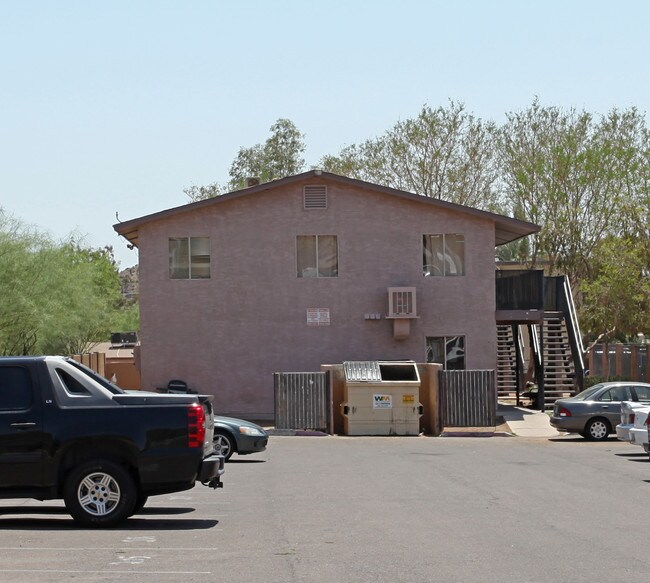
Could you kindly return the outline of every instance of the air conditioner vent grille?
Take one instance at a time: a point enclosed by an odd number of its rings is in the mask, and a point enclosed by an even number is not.
[[[417,318],[416,293],[415,287],[393,287],[388,289],[389,308],[388,313],[388,318]]]

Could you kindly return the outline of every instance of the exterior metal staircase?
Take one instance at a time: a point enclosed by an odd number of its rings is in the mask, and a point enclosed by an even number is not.
[[[573,395],[576,391],[575,380],[576,375],[573,355],[565,319],[562,313],[556,312],[546,312],[544,317],[543,338],[544,401],[544,410],[552,410],[555,400]]]
[[[497,386],[498,400],[519,405],[524,403],[539,409],[551,410],[556,399],[573,395],[581,389],[583,383],[584,367],[582,342],[571,291],[567,278],[563,276],[544,277],[541,272],[503,273],[497,280],[498,313],[497,320]],[[526,398],[526,380],[533,380],[539,390],[533,402]]]
[[[566,323],[562,313],[547,311],[544,315],[543,337],[541,343],[539,337],[539,326],[532,326],[528,328],[531,339],[529,343],[531,356],[535,361],[539,376],[543,369],[544,395],[544,410],[552,410],[555,400],[573,395],[576,391],[574,359]],[[522,362],[523,356],[517,361],[517,344],[514,340],[512,325],[499,324],[497,328],[497,388],[499,401],[509,404],[529,403],[529,398],[521,398],[525,390],[523,372],[517,375],[518,362]],[[514,326],[519,334],[527,326],[523,325]],[[539,358],[539,349],[543,350],[543,359]]]
[[[498,400],[502,402],[516,404],[517,398],[517,362],[516,351],[513,334],[513,326],[501,324],[497,326],[497,388]]]

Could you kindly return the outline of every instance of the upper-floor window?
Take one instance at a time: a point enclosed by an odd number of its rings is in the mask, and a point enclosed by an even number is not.
[[[169,273],[171,279],[206,279],[210,278],[210,237],[186,237],[184,238],[169,238]]]
[[[465,275],[465,252],[464,235],[458,234],[430,234],[428,235],[423,235],[423,272],[424,276],[458,276]]]
[[[338,256],[337,237],[333,235],[302,235],[297,237],[297,276],[300,278],[323,277],[337,277],[338,273]]]

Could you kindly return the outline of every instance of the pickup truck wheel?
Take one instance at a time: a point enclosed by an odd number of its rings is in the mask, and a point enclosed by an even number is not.
[[[236,447],[233,438],[225,432],[220,431],[214,433],[214,438],[213,442],[214,446],[214,453],[224,456],[225,460],[228,461],[235,451]]]
[[[85,526],[96,527],[109,527],[118,524],[133,514],[137,497],[137,492],[133,479],[126,469],[120,465],[106,460],[96,460],[79,465],[71,471],[66,480],[64,490],[64,500],[67,509],[75,521]]]

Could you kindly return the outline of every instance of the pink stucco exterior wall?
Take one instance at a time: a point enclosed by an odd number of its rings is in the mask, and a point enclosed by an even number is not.
[[[164,387],[173,377],[185,380],[191,388],[215,395],[216,412],[252,419],[273,419],[273,372],[319,371],[320,365],[351,360],[409,359],[425,362],[427,336],[465,335],[467,369],[495,369],[496,363],[494,256],[495,234],[493,220],[448,210],[364,188],[331,183],[319,176],[277,189],[244,196],[148,223],[139,229],[142,388]],[[422,234],[461,233],[465,236],[466,276],[457,277],[424,277],[422,273]],[[211,237],[211,278],[207,280],[169,280],[168,237]],[[338,236],[339,274],[337,278],[298,278],[296,274],[296,235],[319,235]],[[399,342],[393,338],[393,321],[385,319],[388,306],[387,287],[412,286],[417,290],[418,319],[412,320],[410,337]],[[324,210],[303,210],[303,184],[328,184],[328,209]],[[330,326],[307,326],[307,308],[330,308]],[[365,320],[366,313],[381,313],[381,320]]]

